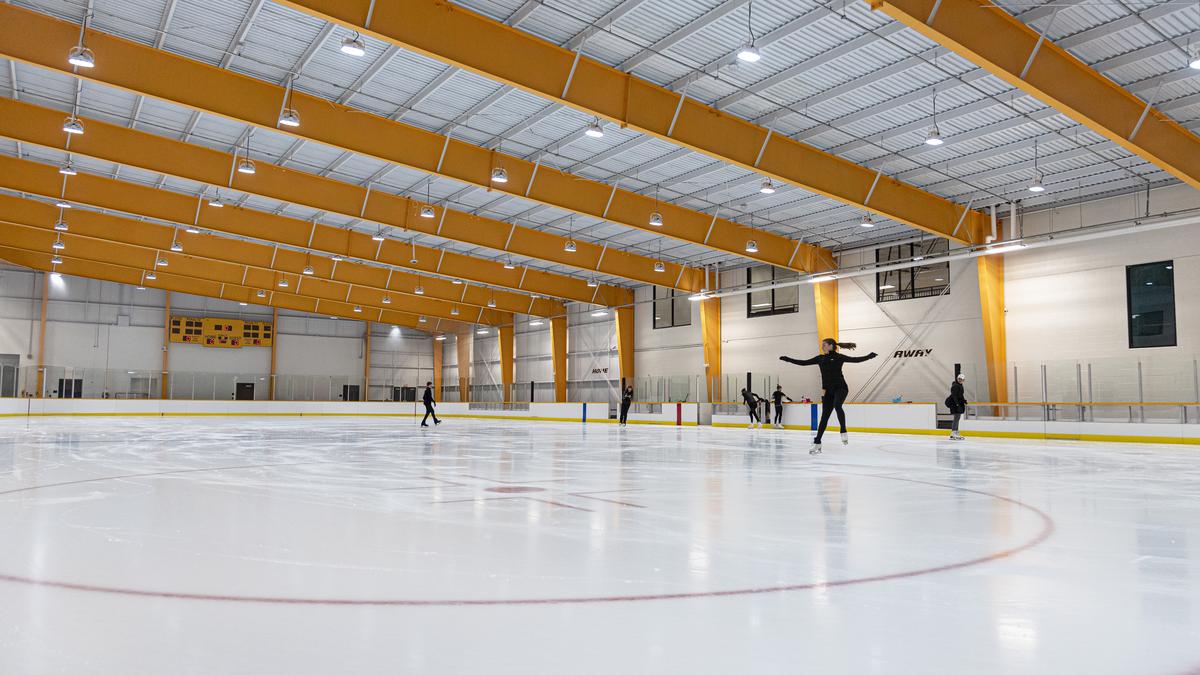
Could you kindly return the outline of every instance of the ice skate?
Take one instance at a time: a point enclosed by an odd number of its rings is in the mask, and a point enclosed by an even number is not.
[[[812,455],[822,454],[822,445],[819,443],[814,443],[810,449],[808,454]]]
[[[840,434],[843,445],[848,445],[848,433],[844,432]]]

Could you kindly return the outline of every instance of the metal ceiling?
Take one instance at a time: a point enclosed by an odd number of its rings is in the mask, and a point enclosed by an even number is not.
[[[1138,191],[1177,182],[1171,176],[857,1],[752,0],[720,0],[456,0],[458,4],[636,75],[825,150],[975,208],[1013,199],[1038,207]],[[278,84],[292,77],[301,91],[601,180],[700,210],[720,213],[775,233],[836,249],[911,237],[912,229],[886,220],[869,229],[858,226],[860,211],[795,187],[781,186],[773,196],[758,193],[760,176],[666,142],[609,125],[600,140],[582,135],[590,116],[416,54],[366,38],[367,56],[351,58],[336,49],[348,32],[265,0],[17,0],[13,3],[77,22],[90,10],[95,28]],[[1200,125],[1200,72],[1186,67],[1191,42],[1200,36],[1200,11],[1196,3],[1057,0],[1049,4],[1001,1],[997,4],[1192,130]],[[251,136],[254,157],[399,194],[425,195],[464,210],[688,264],[740,264],[741,258],[444,179],[263,130]],[[245,138],[246,126],[88,82],[78,89],[81,113],[227,151]],[[0,60],[0,89],[6,94],[68,111],[79,84],[70,77]],[[233,194],[249,207],[362,230],[375,226],[285,203]],[[76,159],[87,170],[195,194],[203,186],[123,167]],[[0,151],[54,163],[66,159],[60,154],[0,140]],[[420,243],[495,259],[501,253],[419,234]],[[740,64],[732,55],[751,35],[765,56],[756,64]],[[1026,190],[1034,172],[1034,151],[1048,190],[1036,196]],[[923,143],[933,121],[936,91],[936,122],[947,142],[936,148]],[[519,258],[517,263],[582,277],[580,270]]]

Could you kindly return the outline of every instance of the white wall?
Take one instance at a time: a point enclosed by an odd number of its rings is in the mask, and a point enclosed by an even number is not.
[[[126,392],[130,377],[150,377],[157,382],[161,371],[165,293],[152,289],[141,291],[119,284],[65,276],[60,280],[51,280],[47,310],[46,361],[51,389],[57,386],[57,378],[69,375],[85,379],[85,396],[100,396],[104,390]],[[277,374],[308,380],[323,378],[322,394],[329,392],[332,377],[335,399],[342,383],[362,384],[364,357],[364,323],[282,311],[276,328]],[[270,359],[270,348],[219,349],[174,343],[168,345],[172,386],[177,396],[204,395],[224,399],[232,396],[235,380],[262,382],[256,389],[256,398],[266,398]],[[18,354],[22,368],[36,365],[42,274],[5,265],[0,268],[0,354]],[[432,376],[432,339],[425,333],[372,324],[372,398],[388,398],[391,385],[421,386]],[[196,316],[225,316],[253,320],[271,320],[271,309],[182,294],[171,294],[172,313]],[[34,378],[30,367],[25,388],[32,391]]]

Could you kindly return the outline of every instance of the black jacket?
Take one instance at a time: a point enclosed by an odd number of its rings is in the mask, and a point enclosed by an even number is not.
[[[962,384],[955,380],[951,385],[950,394],[945,403],[952,414],[964,414],[967,403]]]
[[[764,400],[756,394],[748,391],[743,394],[743,399],[745,404],[749,406],[757,406],[760,400]]]
[[[874,358],[878,355],[873,352],[861,357],[851,357],[835,351],[827,354],[822,354],[810,359],[795,359],[781,355],[781,360],[801,366],[818,365],[820,369],[823,389],[830,390],[841,388],[849,388],[842,373],[842,367],[844,363],[860,363]]]
[[[633,400],[633,392],[626,391],[622,393],[621,405],[624,407],[631,405]]]
[[[434,399],[431,387],[426,387],[424,391],[423,398],[423,402],[427,405],[434,405]]]
[[[789,402],[793,401],[786,394],[780,391],[776,391],[772,393],[772,397],[774,401],[774,404],[778,407],[782,406],[782,401],[786,398]]]

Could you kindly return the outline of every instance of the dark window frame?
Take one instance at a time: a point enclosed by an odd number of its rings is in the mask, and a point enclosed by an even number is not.
[[[777,288],[769,291],[771,295],[771,306],[769,310],[752,310],[753,303],[752,298],[754,292],[767,292],[765,291],[753,291],[746,293],[746,312],[747,318],[755,318],[790,314],[799,312],[799,300],[797,292],[797,300],[795,305],[781,307],[777,305]],[[781,279],[778,275],[781,273],[786,274],[795,274],[789,270],[782,270],[770,264],[747,267],[747,285],[753,284],[753,269],[767,267],[771,272],[771,279],[768,283],[792,280],[786,277]]]
[[[876,273],[876,303],[935,297],[951,292],[950,271],[948,261],[935,261],[929,265],[919,265],[904,269]],[[876,264],[885,264],[909,260],[918,256],[927,256],[948,251],[948,242],[944,239],[934,239],[927,242],[919,242],[880,247],[875,250]],[[941,267],[943,281],[925,286],[917,286],[922,271],[931,271]],[[894,289],[880,288],[888,282],[893,274],[897,282]],[[897,253],[894,257],[880,255],[884,251]]]
[[[688,293],[681,292],[676,289],[654,285],[653,289],[652,314],[652,327],[656,330],[692,326],[690,305],[685,315],[685,323],[677,323],[675,310],[678,299],[689,297]],[[665,302],[670,309],[670,324],[659,326],[658,317],[658,302]],[[659,293],[660,289],[668,294],[660,298]]]
[[[1178,331],[1176,299],[1174,277],[1174,260],[1163,260],[1126,266],[1126,307],[1127,337],[1129,349],[1145,349],[1178,346]],[[1135,344],[1135,318],[1147,311],[1140,311],[1135,315],[1134,300],[1134,275],[1139,272],[1151,268],[1162,268],[1169,273],[1170,282],[1169,286],[1170,294],[1170,313],[1169,320],[1164,316],[1163,327],[1164,335],[1169,335],[1169,343],[1157,344]]]

